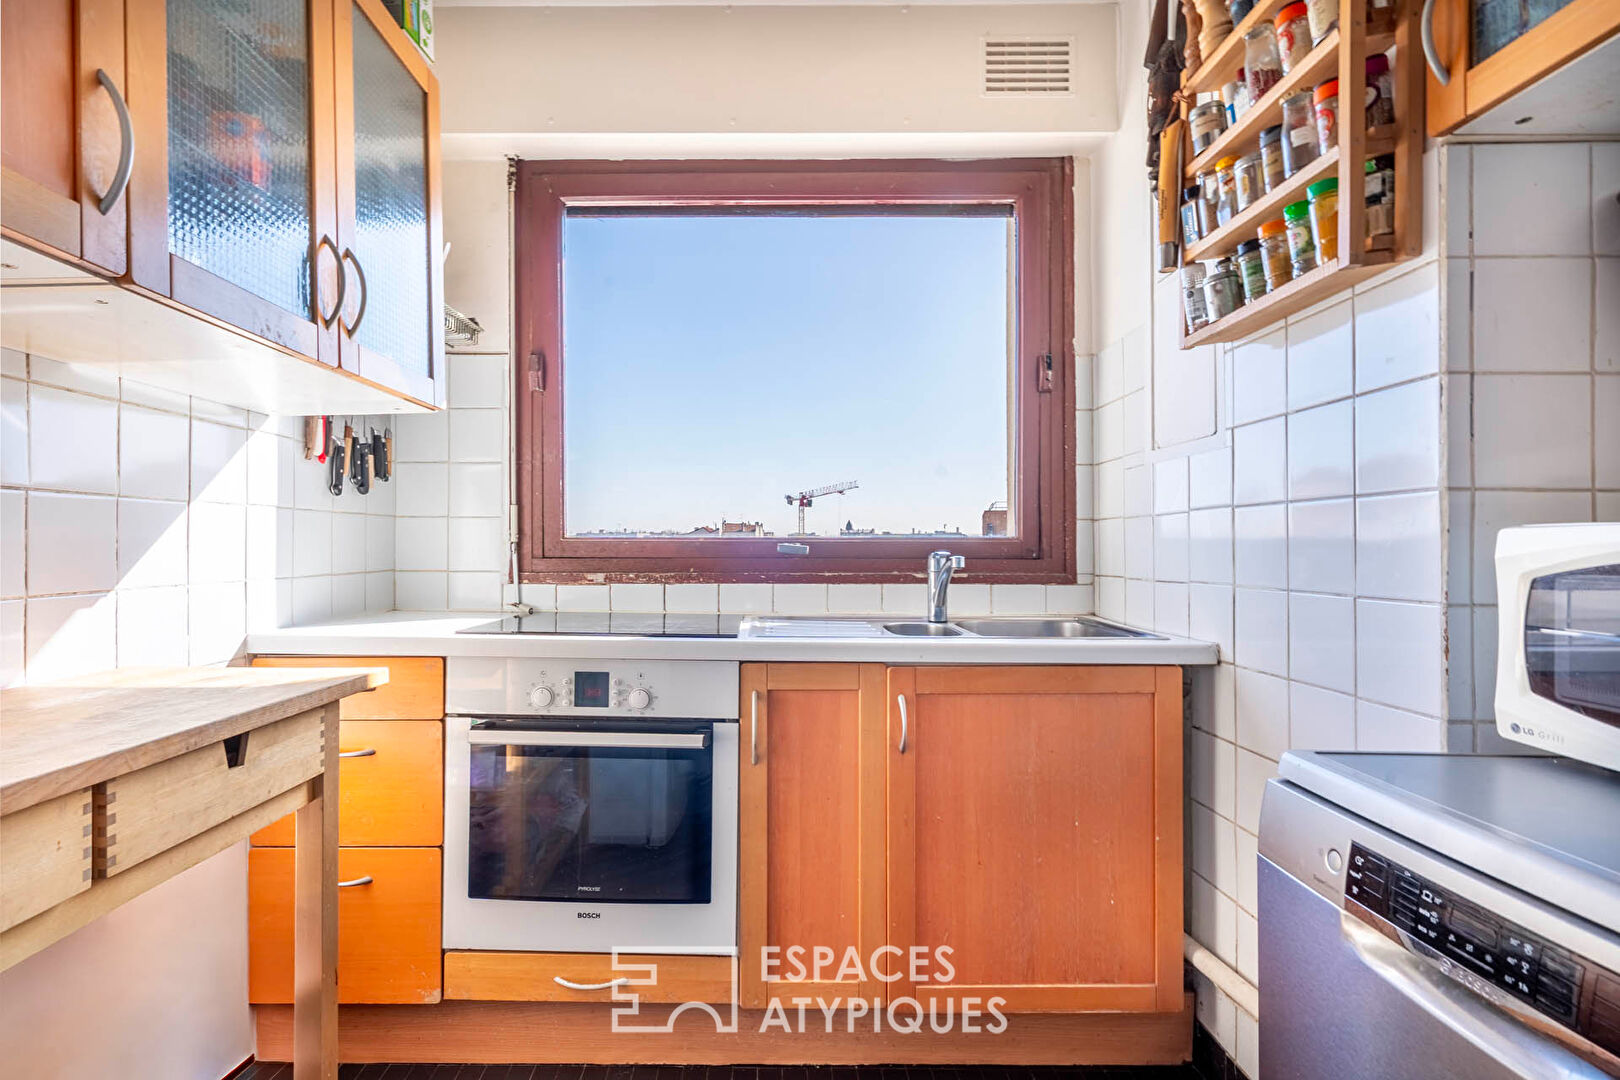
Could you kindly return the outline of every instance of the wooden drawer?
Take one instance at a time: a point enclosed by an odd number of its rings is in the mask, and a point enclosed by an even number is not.
[[[111,876],[253,808],[319,774],[323,767],[323,710],[312,710],[115,778],[95,788],[94,864],[97,876]]]
[[[0,932],[8,929],[90,887],[92,874],[92,796],[89,788],[42,802],[0,818],[0,851],[4,852],[5,868],[0,877]]]
[[[731,957],[660,955],[622,955],[617,971],[610,954],[453,951],[444,954],[444,997],[449,1000],[611,1002],[614,990],[605,985],[623,977],[638,981],[624,989],[651,1003],[730,1002],[734,993]],[[649,974],[624,969],[630,964],[645,964],[655,969]],[[559,978],[571,983],[599,988],[580,991],[557,982]]]
[[[348,846],[436,846],[442,843],[443,819],[443,726],[440,722],[345,720],[340,722],[339,813],[339,843]],[[252,835],[255,846],[292,846],[295,838],[292,814]]]
[[[378,657],[260,656],[253,659],[252,666],[344,668],[359,667],[388,669],[389,682],[376,689],[344,698],[340,704],[340,718],[347,720],[438,720],[444,717],[444,659],[440,657]]]
[[[339,882],[372,880],[338,889],[338,998],[341,1003],[434,1003],[441,998],[441,852],[436,848],[347,848],[338,852]],[[258,847],[250,851],[249,908],[249,989],[251,1002],[272,1005],[292,1002],[294,849]]]

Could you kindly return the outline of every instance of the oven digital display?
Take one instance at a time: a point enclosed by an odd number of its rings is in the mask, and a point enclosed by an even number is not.
[[[575,707],[609,707],[609,672],[575,672],[573,677],[574,689],[574,699],[573,703]]]

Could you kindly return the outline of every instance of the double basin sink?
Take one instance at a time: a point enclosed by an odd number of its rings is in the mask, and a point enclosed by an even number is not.
[[[766,637],[867,638],[889,636],[972,639],[1116,639],[1163,640],[1160,635],[1128,628],[1085,616],[1061,618],[1030,617],[970,618],[934,623],[919,619],[886,621],[868,618],[821,618],[801,619],[768,617],[748,620],[742,631],[743,637]]]

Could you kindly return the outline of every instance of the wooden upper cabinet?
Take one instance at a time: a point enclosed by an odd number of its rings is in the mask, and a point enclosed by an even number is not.
[[[742,832],[739,872],[740,922],[740,1001],[746,1007],[763,1007],[771,997],[883,997],[885,985],[847,969],[839,979],[838,967],[852,947],[864,963],[883,942],[883,665],[770,663],[742,665],[740,788]],[[767,947],[775,948],[775,974],[792,982],[767,984],[762,978],[761,957]],[[819,980],[815,970],[817,946],[825,950]],[[802,950],[803,974],[788,956]]]
[[[1428,133],[1435,136],[1447,134],[1620,32],[1620,4],[1612,0],[1554,0],[1546,4],[1528,6],[1502,0],[1433,0],[1429,15],[1435,52],[1427,76],[1426,112]],[[1444,85],[1437,76],[1436,61],[1448,77]]]
[[[342,367],[364,379],[395,389],[426,404],[442,404],[447,381],[442,378],[443,243],[438,82],[420,53],[394,24],[380,0],[333,0],[335,13],[338,228],[338,246],[349,285],[339,322]]]
[[[0,0],[0,199],[0,221],[5,233],[109,275],[123,274],[127,264],[128,197],[120,162],[133,154],[132,132],[120,121],[127,108],[128,81],[126,77],[123,0]]]
[[[887,677],[888,941],[904,950],[950,948],[949,967],[930,962],[922,969],[932,980],[898,984],[890,994],[908,993],[919,1000],[1003,997],[1002,1012],[1177,1011],[1182,1007],[1182,906],[1181,679],[1178,667],[937,667],[889,669]]]

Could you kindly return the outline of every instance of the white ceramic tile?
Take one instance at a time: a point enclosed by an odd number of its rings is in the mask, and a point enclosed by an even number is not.
[[[1122,577],[1125,573],[1125,528],[1123,519],[1116,518],[1097,521],[1094,526],[1094,537],[1095,551],[1094,572],[1099,575]]]
[[[501,607],[501,587],[504,576],[498,572],[473,572],[451,571],[447,576],[447,601],[450,611],[498,611]]]
[[[841,613],[867,614],[876,613],[882,610],[882,586],[875,584],[833,584],[828,586],[828,606],[830,611]]]
[[[1116,341],[1098,351],[1094,371],[1094,403],[1098,406],[1118,399],[1123,393],[1122,342]]]
[[[1289,611],[1288,594],[1279,590],[1238,588],[1235,594],[1235,661],[1241,666],[1281,676],[1288,675]]]
[[[507,446],[507,434],[504,411],[497,409],[451,409],[449,424],[449,444],[450,460],[459,462],[476,461],[498,462],[504,459]]]
[[[1236,752],[1237,789],[1236,793],[1237,807],[1236,823],[1240,829],[1257,833],[1265,783],[1276,774],[1276,762],[1240,746]],[[1282,707],[1286,708],[1286,693],[1282,701]]]
[[[27,379],[27,356],[25,352],[8,348],[0,348],[0,375],[23,379]]]
[[[1236,1046],[1229,1054],[1243,1073],[1252,1079],[1260,1076],[1260,1061],[1258,1027],[1257,1019],[1239,1010],[1236,1015]]]
[[[293,549],[292,572],[294,576],[326,575],[332,572],[333,532],[332,514],[320,511],[294,510],[293,515]],[[442,568],[442,564],[432,568]]]
[[[1095,606],[1094,585],[1077,585],[1052,585],[1045,588],[1046,607],[1045,611],[1050,614],[1074,615],[1091,613]],[[963,613],[970,613],[965,607]]]
[[[991,587],[987,584],[957,583],[953,581],[948,590],[948,600],[949,612],[952,616],[983,615],[992,615],[992,606]]]
[[[188,466],[189,420],[183,416],[124,405],[119,413],[119,490],[123,495],[147,498],[187,499],[189,489]]]
[[[1130,454],[1147,450],[1151,431],[1150,395],[1143,389],[1127,395],[1124,404],[1124,453]]]
[[[365,603],[367,612],[385,612],[395,609],[394,574],[390,570],[381,572],[368,572],[365,576]]]
[[[1189,604],[1187,587],[1184,583],[1159,581],[1154,583],[1154,611],[1152,629],[1159,632],[1185,637],[1189,631]]]
[[[1096,614],[1112,621],[1123,623],[1127,622],[1124,579],[1119,577],[1099,577],[1096,581]]]
[[[241,582],[215,582],[192,585],[188,591],[189,630],[187,639],[191,665],[219,664],[230,660],[240,652],[246,633],[246,585]]]
[[[501,464],[487,463],[466,464],[452,463],[449,467],[449,512],[456,516],[504,517],[507,501],[504,468]]]
[[[1075,475],[1075,513],[1077,519],[1089,519],[1096,517],[1095,484],[1095,471],[1093,466],[1076,466]]]
[[[1236,789],[1236,757],[1234,744],[1201,731],[1194,730],[1189,733],[1188,792],[1194,800],[1225,818],[1235,819]]]
[[[1479,260],[1474,263],[1473,363],[1476,371],[1556,372],[1589,370],[1591,364],[1593,260],[1585,258],[1515,258]]]
[[[1233,434],[1234,474],[1233,490],[1235,503],[1239,505],[1280,501],[1287,495],[1286,423],[1285,418],[1277,418],[1235,429]]]
[[[812,583],[796,584],[777,584],[772,587],[772,609],[780,614],[799,615],[825,614],[828,610],[827,585]],[[956,593],[954,587],[950,593]]]
[[[119,393],[119,383],[116,369],[87,364],[67,363],[34,354],[30,359],[30,378],[36,383],[84,393],[116,398]]]
[[[1296,682],[1290,685],[1290,749],[1334,751],[1355,750],[1355,700],[1352,696]]]
[[[1450,144],[1439,147],[1441,193],[1443,205],[1444,220],[1442,232],[1445,253],[1449,255],[1466,256],[1471,253],[1471,229],[1472,147],[1464,144]]]
[[[395,497],[397,513],[401,516],[424,516],[443,517],[448,511],[448,476],[446,464],[401,463],[396,468],[391,483],[398,485]]]
[[[398,609],[406,611],[430,611],[445,610],[448,602],[448,589],[447,574],[443,572],[411,572],[395,571],[395,602]]]
[[[1094,404],[1093,390],[1095,357],[1088,355],[1077,355],[1074,360],[1074,377],[1076,406],[1077,410],[1090,410]]]
[[[1008,614],[1026,614],[1044,612],[1045,608],[1044,589],[1038,585],[998,585],[992,585],[991,594],[992,612],[997,615]],[[887,601],[889,586],[885,586],[885,598]]]
[[[1288,583],[1294,589],[1322,593],[1352,594],[1355,590],[1355,535],[1354,502],[1348,499],[1289,504]]]
[[[1281,327],[1262,337],[1235,347],[1231,352],[1233,389],[1232,394],[1232,424],[1238,425],[1282,414],[1288,409],[1286,331]]]
[[[394,419],[396,463],[438,462],[450,460],[449,449],[450,410],[440,410],[433,413],[404,415]]]
[[[1189,458],[1189,480],[1190,494],[1189,505],[1193,508],[1217,507],[1230,505],[1232,500],[1232,459],[1230,446],[1195,454]]]
[[[722,583],[719,589],[719,603],[721,612],[731,614],[753,614],[766,613],[771,610],[772,596],[772,587],[768,584]],[[921,613],[924,605],[919,602],[909,610]],[[885,592],[892,588],[909,588],[906,586],[887,586]],[[889,597],[885,596],[885,610],[889,610],[886,603]],[[925,586],[910,586],[922,590]]]
[[[335,574],[331,582],[332,598],[332,618],[337,619],[351,618],[364,614],[367,610],[366,588],[367,584],[367,575],[363,573]]]
[[[1235,742],[1237,736],[1235,675],[1238,669],[1230,663],[1223,663],[1211,668],[1195,668],[1193,679],[1195,689],[1207,690],[1207,699],[1203,696],[1198,697],[1199,705],[1194,708],[1194,720],[1216,735]]]
[[[1354,491],[1353,405],[1351,401],[1344,400],[1292,414],[1287,423],[1288,444],[1287,457],[1289,498],[1296,500],[1327,498],[1349,495]]]
[[[1432,377],[1356,398],[1355,407],[1356,492],[1364,494],[1434,487],[1439,484],[1440,404],[1440,380]]]
[[[1233,510],[1233,539],[1235,583],[1241,586],[1286,588],[1288,563],[1287,506],[1280,504],[1239,508]]]
[[[1153,583],[1149,581],[1129,579],[1125,582],[1125,613],[1122,621],[1129,625],[1150,630],[1153,624],[1155,599]]]
[[[1466,606],[1450,606],[1446,610],[1447,719],[1470,719],[1474,718],[1473,647],[1473,610]]]
[[[1607,257],[1596,259],[1596,310],[1594,352],[1593,357],[1594,367],[1598,372],[1620,373],[1620,258]],[[1620,216],[1620,203],[1613,207]]]
[[[292,615],[293,625],[304,625],[329,620],[332,616],[332,580],[329,574],[292,579]],[[443,609],[442,598],[436,607]],[[442,575],[437,575],[440,579],[442,597]]]
[[[1124,523],[1125,571],[1127,577],[1144,580],[1153,577],[1153,519],[1147,516],[1126,518]]]
[[[74,592],[99,592],[109,590],[117,583],[116,548],[116,500],[104,497],[71,495],[33,491],[27,496],[27,591],[34,595]]]
[[[191,498],[212,502],[245,503],[247,494],[247,472],[246,431],[241,428],[194,420],[191,435]]]
[[[1251,914],[1256,914],[1258,909],[1257,890],[1257,836],[1240,828],[1236,835],[1236,843],[1238,866],[1238,894],[1237,899],[1240,909]]]
[[[129,500],[118,501],[118,578],[120,586],[125,588],[183,585],[187,578],[188,521],[185,504],[176,502]]]
[[[1188,578],[1193,581],[1220,583],[1230,583],[1233,579],[1233,510],[1224,507],[1191,511],[1188,515]]]
[[[664,586],[664,602],[666,611],[685,613],[711,613],[718,612],[718,584],[672,584]],[[877,609],[876,597],[878,586],[871,586],[874,594],[872,611]]]
[[[1444,672],[1443,608],[1438,605],[1400,603],[1359,599],[1356,604],[1356,635],[1357,693],[1360,698],[1432,716],[1441,715]]]
[[[1465,604],[1470,602],[1472,591],[1472,505],[1473,493],[1467,490],[1447,492],[1445,592],[1449,604]]]
[[[1473,438],[1473,376],[1454,374],[1443,377],[1444,417],[1446,452],[1446,474],[1448,486],[1455,488],[1471,487],[1473,483],[1473,470],[1472,466]]]
[[[291,577],[294,511],[270,506],[249,505],[246,510],[245,545],[245,577],[251,581],[273,580],[279,577]],[[121,500],[121,518],[125,507],[129,505],[129,500]]]
[[[18,490],[0,491],[0,595],[8,599],[26,595],[25,492]]]
[[[120,589],[117,598],[116,641],[118,666],[186,666],[189,662],[188,647],[188,594],[184,585],[154,588]]]
[[[393,570],[395,563],[396,521],[390,517],[375,517],[367,516],[365,528],[365,569],[369,571]]]
[[[1388,752],[1442,752],[1445,748],[1445,725],[1440,719],[1384,706],[1360,699],[1357,704],[1357,750]]]
[[[1188,479],[1189,475],[1188,461],[1187,457],[1177,457],[1156,463],[1153,467],[1152,509],[1155,514],[1175,513],[1187,510],[1189,505]]]
[[[1472,632],[1473,650],[1474,714],[1476,719],[1484,721],[1494,720],[1494,703],[1498,650],[1498,610],[1495,606],[1474,607]]]
[[[84,492],[112,494],[117,491],[118,465],[118,405],[110,400],[34,385],[29,390],[28,436],[31,483],[37,487]]]
[[[509,377],[508,358],[503,355],[481,355],[459,354],[445,357],[448,376],[448,403],[451,408],[482,407],[501,407],[505,401],[505,392]]]
[[[294,505],[293,479],[295,455],[301,453],[297,443],[279,436],[268,427],[248,433],[246,452],[247,483],[246,496],[250,504],[290,507]],[[123,424],[127,427],[129,414],[132,410],[126,407],[123,411]],[[121,466],[127,479],[127,464],[121,461]]]
[[[1150,328],[1144,324],[1126,333],[1121,341],[1122,389],[1125,395],[1142,390],[1146,387],[1152,360],[1150,352]]]
[[[1075,438],[1076,464],[1089,464],[1093,462],[1095,455],[1094,411],[1088,408],[1078,408],[1075,413]]]
[[[193,584],[239,581],[245,579],[246,563],[246,508],[242,506],[196,502],[188,509],[188,581]]]
[[[0,687],[9,687],[23,682],[25,665],[24,616],[26,602],[22,600],[0,601]]]
[[[504,571],[507,565],[507,544],[503,521],[498,518],[450,518],[448,526],[448,569],[452,571],[496,573]],[[654,585],[643,588],[659,591],[659,607],[641,610],[661,610],[661,586]]]
[[[1162,581],[1186,581],[1189,577],[1189,515],[1185,513],[1160,514],[1152,519],[1154,524],[1154,568],[1156,577]]]
[[[26,678],[32,682],[68,677],[105,670],[116,665],[116,600],[114,594],[80,594],[49,597],[33,597],[27,600],[25,618]]]
[[[1620,374],[1595,377],[1594,410],[1595,416],[1593,458],[1596,468],[1595,484],[1601,488],[1620,488]]]
[[[1289,594],[1289,675],[1295,681],[1351,694],[1355,692],[1355,603],[1350,597],[1298,592]]]
[[[310,510],[330,510],[334,503],[328,487],[329,477],[329,466],[313,459],[304,460],[301,451],[294,458],[293,471],[294,506],[299,509]],[[396,464],[393,482],[380,486],[391,487],[398,483],[398,468]]]
[[[1095,455],[1098,461],[1110,461],[1118,458],[1124,453],[1124,410],[1122,401],[1112,401],[1094,410],[1094,427]]]
[[[243,427],[248,425],[247,410],[202,398],[192,397],[191,402],[191,413],[194,418],[205,419],[220,423]]]
[[[1234,607],[1233,588],[1229,585],[1192,583],[1188,587],[1189,619],[1188,635],[1196,639],[1213,642],[1219,646],[1221,659],[1231,663],[1234,653]]]
[[[1479,490],[1474,495],[1473,603],[1492,604],[1496,602],[1495,568],[1494,557],[1497,535],[1502,528],[1524,524],[1590,521],[1592,504],[1589,494],[1569,492],[1520,492]]]
[[[1098,518],[1119,517],[1124,515],[1124,498],[1123,467],[1119,461],[1098,464],[1093,471],[1095,483],[1095,512]]]
[[[1592,232],[1595,252],[1600,255],[1620,255],[1620,197],[1620,142],[1600,142],[1591,145],[1592,159]]]
[[[30,482],[28,424],[28,384],[20,380],[0,377],[0,481],[8,484],[25,485]]]
[[[1475,482],[1478,487],[1555,488],[1589,488],[1592,483],[1592,379],[1585,375],[1480,375],[1475,378],[1476,436],[1474,442]]]
[[[1199,876],[1215,885],[1218,890],[1229,897],[1236,896],[1236,847],[1235,826],[1231,820],[1218,815],[1204,805],[1194,802],[1189,817],[1190,834],[1188,838],[1192,854],[1192,869]]]
[[[1152,512],[1152,469],[1142,464],[1141,466],[1127,466],[1123,473],[1124,493],[1123,512],[1126,517],[1145,515]]]
[[[1441,574],[1442,549],[1440,493],[1431,491],[1356,499],[1357,590],[1360,595],[1384,598],[1439,602],[1443,597]]]
[[[448,518],[400,518],[396,521],[395,544],[395,568],[401,570],[436,571],[449,569],[448,542]]]
[[[1355,382],[1358,393],[1439,371],[1439,265],[1435,261],[1354,295]]]
[[[1525,143],[1521,144],[1481,144],[1474,148],[1473,191],[1473,243],[1476,256],[1515,255],[1584,255],[1590,253],[1590,153],[1586,143]]]
[[[359,514],[340,513],[332,515],[332,546],[331,569],[334,574],[351,574],[363,572],[366,568],[367,548],[367,517]]]
[[[1352,303],[1346,300],[1288,323],[1287,331],[1287,402],[1289,410],[1297,410],[1350,395],[1353,390],[1353,372]]]
[[[550,584],[534,584],[526,583],[520,586],[520,597],[522,602],[530,605],[538,611],[555,611],[557,607],[557,586]]]
[[[1189,867],[1187,913],[1188,928],[1192,935],[1218,955],[1224,950],[1232,957],[1231,962],[1235,964],[1236,942],[1236,904],[1217,890],[1214,885],[1201,875],[1191,872]]]
[[[1445,370],[1454,372],[1472,370],[1473,263],[1467,258],[1450,258],[1445,261],[1443,281],[1444,291],[1443,301],[1445,317],[1442,323],[1442,345]]]

